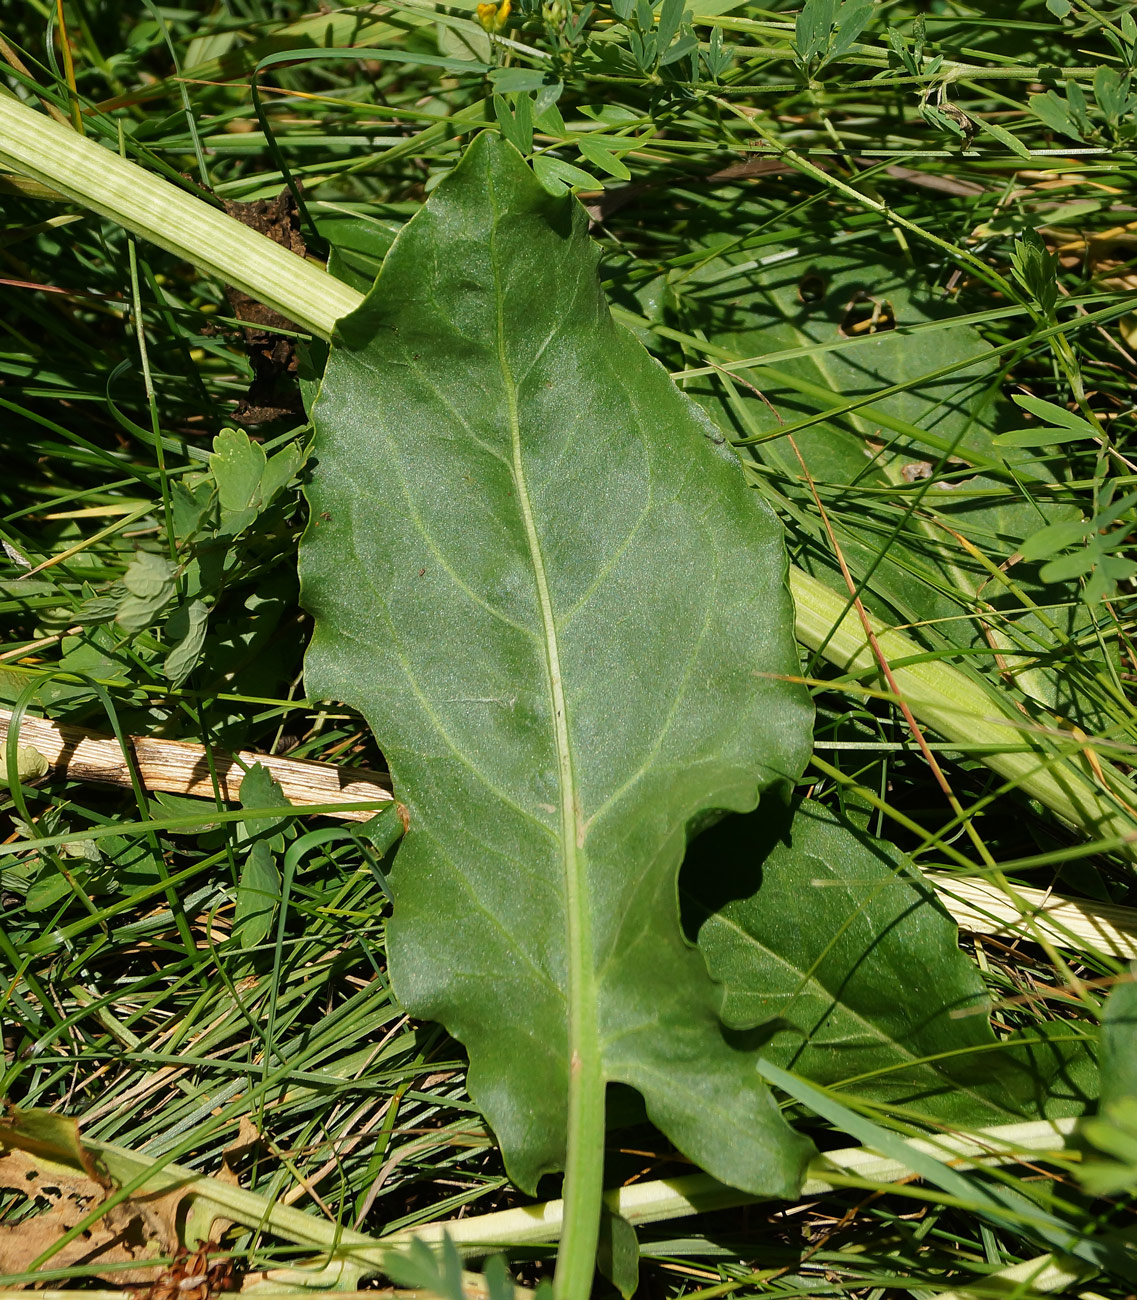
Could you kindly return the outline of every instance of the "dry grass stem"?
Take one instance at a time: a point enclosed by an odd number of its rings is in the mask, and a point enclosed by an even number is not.
[[[363,821],[374,815],[377,803],[393,799],[386,774],[363,769],[349,769],[326,763],[291,759],[246,751],[233,754],[214,749],[212,759],[217,779],[217,795],[225,802],[237,801],[245,774],[253,766],[260,763],[280,785],[285,796],[295,805],[360,802],[360,809],[336,814],[343,819]],[[25,715],[19,726],[19,744],[33,747],[47,760],[53,776],[127,787],[131,785],[130,770],[118,741],[110,736]],[[130,755],[145,789],[214,800],[215,792],[205,747],[187,742],[137,736],[129,737]],[[7,736],[12,711],[0,709],[0,737]]]

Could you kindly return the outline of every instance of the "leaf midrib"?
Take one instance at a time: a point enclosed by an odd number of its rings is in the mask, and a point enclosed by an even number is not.
[[[496,310],[496,346],[509,415],[513,481],[537,591],[557,759],[560,796],[561,850],[565,889],[566,966],[568,986],[568,1044],[572,1069],[598,1052],[598,1013],[590,918],[587,903],[579,809],[558,639],[546,571],[526,477],[522,452],[518,393],[507,353],[504,294],[495,220],[491,226],[489,241]],[[492,176],[487,178],[492,203],[497,207]]]

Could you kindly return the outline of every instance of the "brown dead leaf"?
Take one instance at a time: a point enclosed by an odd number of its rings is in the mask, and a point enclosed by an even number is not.
[[[226,1255],[215,1255],[218,1249],[217,1244],[211,1241],[193,1252],[179,1251],[172,1262],[146,1290],[135,1294],[134,1300],[211,1300],[220,1293],[237,1289],[232,1259]]]
[[[243,1114],[240,1118],[237,1136],[222,1151],[222,1168],[215,1176],[218,1181],[225,1182],[235,1186],[240,1186],[240,1179],[237,1168],[242,1158],[262,1142],[262,1136],[258,1127],[249,1115]]]
[[[14,1147],[33,1155],[76,1166],[91,1180],[105,1187],[109,1184],[80,1140],[77,1120],[44,1109],[32,1108],[20,1109],[5,1101],[0,1119],[0,1151],[5,1147]]]
[[[19,1192],[33,1202],[37,1211],[21,1222],[0,1224],[0,1275],[11,1276],[29,1271],[37,1259],[108,1199],[107,1189],[81,1172],[13,1147],[0,1151],[0,1186]],[[144,1283],[159,1277],[162,1269],[146,1262],[172,1253],[176,1246],[169,1198],[128,1199],[108,1207],[100,1217],[52,1255],[48,1267],[94,1266],[94,1275],[112,1283]],[[138,1263],[139,1268],[110,1267]]]
[[[110,1204],[115,1189],[80,1138],[76,1121],[44,1111],[8,1109],[0,1125],[0,1187],[20,1193],[31,1204],[21,1222],[0,1224],[0,1275],[7,1277],[30,1271],[38,1259],[81,1223],[86,1225],[74,1239],[65,1243],[51,1255],[47,1267],[87,1266],[94,1276],[112,1283],[148,1284],[161,1276],[164,1268],[149,1261],[173,1256],[179,1248],[178,1218],[182,1194],[176,1190],[148,1196],[145,1191]]]

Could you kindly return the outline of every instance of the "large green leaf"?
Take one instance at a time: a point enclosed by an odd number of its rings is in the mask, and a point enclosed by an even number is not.
[[[844,594],[846,587],[798,459],[799,453],[829,513],[840,546],[869,606],[881,615],[910,625],[934,648],[964,647],[987,658],[995,648],[1003,652],[1024,694],[1093,731],[1108,723],[1109,712],[1092,707],[1103,693],[1090,674],[1071,675],[1070,640],[1086,629],[1073,586],[1042,584],[1038,564],[1013,560],[1025,540],[1050,523],[1080,519],[1078,509],[1050,498],[1056,473],[1030,449],[1000,447],[992,437],[999,424],[1021,425],[1021,413],[1001,399],[1001,360],[974,327],[959,320],[959,309],[910,266],[866,240],[817,253],[815,247],[783,250],[757,273],[749,260],[734,268],[716,259],[683,284],[688,323],[735,357],[755,359],[755,368],[732,378],[720,370],[688,385],[733,438],[778,433],[806,420],[793,436],[754,444],[750,453],[773,471],[802,535],[813,537],[794,560]],[[766,370],[762,358],[802,349]],[[844,411],[818,423],[818,412]]]
[[[373,728],[410,821],[392,876],[394,912],[387,935],[394,990],[412,1015],[439,1020],[469,1048],[469,1089],[499,1137],[512,1178],[525,1189],[564,1163],[569,1066],[638,1088],[652,1118],[686,1154],[724,1181],[758,1192],[793,1193],[810,1146],[786,1126],[746,1051],[725,1040],[718,1015],[721,995],[680,928],[675,880],[688,833],[716,809],[753,809],[761,792],[795,777],[807,756],[811,711],[802,689],[775,677],[798,672],[780,531],[713,425],[607,311],[584,212],[573,199],[549,196],[511,146],[484,135],[398,237],[363,308],[341,323],[317,404],[311,523],[300,554],[304,597],[317,622],[307,666],[308,692],[357,706]]]
[[[1078,1171],[1078,1177],[1084,1188],[1095,1195],[1113,1195],[1137,1189],[1137,981],[1116,984],[1105,1005],[1101,1025],[1101,1109],[1099,1114],[1084,1121],[1079,1127],[1079,1136],[1085,1146],[1095,1149],[1092,1157],[1084,1160]]]
[[[1112,1105],[1125,1099],[1137,1099],[1137,970],[1132,981],[1117,984],[1108,998],[1102,1020],[1102,1100],[1104,1105]]]
[[[817,1082],[944,1121],[989,1124],[1085,1111],[1096,1090],[1096,1069],[1084,1035],[1063,1023],[999,1043],[988,1022],[986,993],[976,966],[959,948],[957,928],[918,873],[897,849],[855,830],[820,805],[804,800],[791,819],[729,818],[700,839],[683,873],[684,902],[712,971],[725,985],[724,1017],[737,1027],[765,1027],[764,1059]]]

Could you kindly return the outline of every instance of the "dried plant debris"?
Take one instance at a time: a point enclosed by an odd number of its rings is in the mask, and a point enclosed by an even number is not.
[[[10,1110],[0,1122],[0,1188],[20,1194],[27,1202],[12,1206],[0,1228],[0,1273],[10,1287],[33,1284],[14,1280],[38,1270],[84,1266],[90,1275],[114,1284],[157,1284],[167,1272],[166,1261],[178,1255],[178,1214],[181,1192],[140,1193],[123,1197],[80,1143],[76,1121],[38,1111]]]
[[[210,1300],[221,1293],[239,1289],[232,1261],[228,1255],[217,1253],[217,1243],[209,1242],[195,1251],[179,1250],[172,1261],[146,1289],[135,1293],[135,1300]]]
[[[244,425],[255,425],[282,418],[303,416],[303,407],[297,380],[297,359],[294,340],[280,330],[295,332],[299,328],[285,316],[232,286],[226,286],[226,293],[234,314],[246,324],[243,333],[254,377],[249,389],[230,418]],[[223,206],[228,215],[269,238],[301,257],[306,255],[306,246],[301,234],[298,208],[291,193],[285,189],[274,199],[244,203],[225,200]]]

